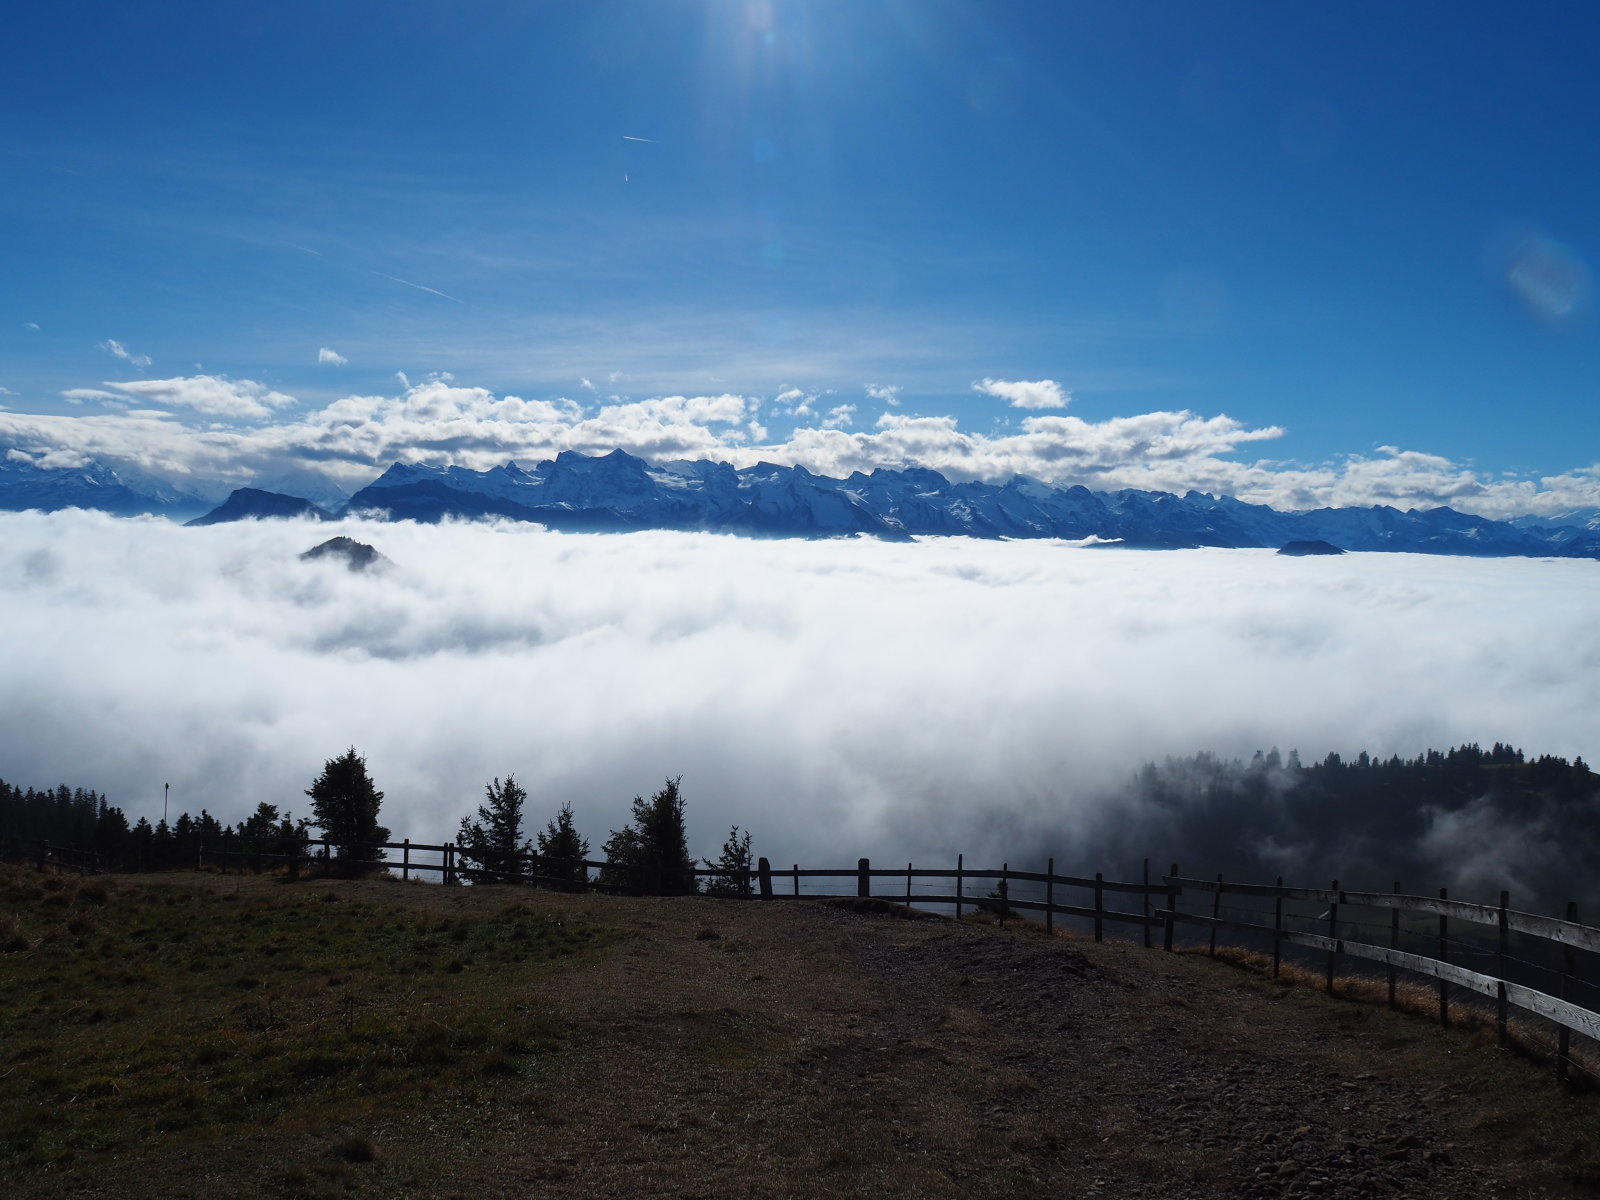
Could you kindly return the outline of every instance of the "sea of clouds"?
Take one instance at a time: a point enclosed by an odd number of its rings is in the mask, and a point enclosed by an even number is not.
[[[1232,757],[1275,745],[1318,760],[1329,751],[1413,754],[1462,742],[1508,740],[1532,752],[1596,758],[1594,713],[1600,710],[1600,577],[1594,562],[1381,555],[1294,559],[1254,550],[1128,552],[1041,541],[763,541],[693,534],[559,535],[524,525],[233,524],[201,529],[78,512],[0,514],[0,609],[4,615],[0,776],[17,785],[95,787],[131,816],[159,819],[166,782],[173,807],[236,822],[264,801],[307,816],[306,788],[327,760],[354,744],[386,797],[381,815],[397,837],[443,841],[482,796],[485,781],[511,772],[528,788],[530,826],[569,802],[594,849],[627,818],[631,798],[681,774],[694,852],[712,857],[733,822],[754,831],[755,851],[781,863],[1030,858],[1043,837],[1059,851],[1136,816],[1109,799],[1143,761],[1208,749]],[[394,566],[364,575],[299,553],[341,531],[376,546]]]

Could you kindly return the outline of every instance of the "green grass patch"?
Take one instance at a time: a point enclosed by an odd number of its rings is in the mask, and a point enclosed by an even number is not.
[[[281,1118],[301,1122],[364,1111],[415,1095],[498,1087],[563,1046],[568,1033],[552,1015],[518,1002],[529,986],[567,960],[619,940],[623,933],[521,904],[439,920],[293,883],[234,896],[224,880],[204,885],[80,883],[21,869],[0,869],[0,939],[6,942],[0,992],[0,1177],[87,1168],[129,1146],[149,1149],[166,1139],[269,1129]]]

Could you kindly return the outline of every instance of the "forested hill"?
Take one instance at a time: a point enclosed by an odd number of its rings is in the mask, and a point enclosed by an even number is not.
[[[1125,862],[1136,854],[1151,854],[1163,869],[1176,860],[1199,872],[1224,872],[1235,879],[1266,882],[1279,875],[1301,886],[1325,886],[1336,878],[1349,889],[1388,890],[1396,880],[1413,892],[1448,886],[1491,902],[1502,888],[1511,890],[1513,906],[1557,914],[1568,899],[1577,899],[1591,918],[1600,899],[1593,865],[1600,860],[1600,778],[1582,761],[1544,755],[1529,760],[1520,749],[1498,743],[1486,751],[1474,743],[1409,758],[1374,759],[1364,752],[1348,762],[1335,753],[1308,765],[1275,749],[1242,763],[1205,753],[1145,765],[1128,787],[1136,820],[1100,850]]]
[[[222,824],[203,809],[198,818],[184,812],[170,825],[164,820],[154,825],[144,816],[130,824],[126,814],[98,792],[61,784],[53,789],[24,788],[0,780],[0,852],[11,853],[17,843],[47,843],[65,850],[98,854],[105,869],[129,871],[193,867],[201,842],[213,846],[238,836],[304,842],[306,825],[280,816],[276,807],[264,804],[236,827]]]

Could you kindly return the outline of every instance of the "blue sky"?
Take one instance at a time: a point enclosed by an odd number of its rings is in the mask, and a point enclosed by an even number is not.
[[[1600,251],[1600,11],[1587,4],[1091,4],[884,0],[675,0],[577,3],[81,4],[68,1],[9,14],[0,62],[0,442],[41,465],[98,456],[169,475],[245,480],[313,466],[355,486],[395,456],[481,465],[566,448],[803,461],[829,472],[919,461],[957,475],[1037,474],[1056,481],[1228,491],[1277,504],[1446,502],[1496,515],[1600,504],[1600,342],[1590,277]]]

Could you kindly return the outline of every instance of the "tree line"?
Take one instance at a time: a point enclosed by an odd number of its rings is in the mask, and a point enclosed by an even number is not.
[[[0,850],[35,842],[73,853],[94,855],[105,870],[136,871],[194,868],[202,856],[309,863],[313,829],[331,846],[330,868],[352,875],[386,860],[391,831],[378,821],[384,794],[374,785],[363,756],[353,747],[328,761],[305,793],[311,803],[311,815],[300,819],[264,801],[248,819],[225,826],[203,809],[197,818],[185,812],[170,824],[141,818],[130,826],[125,814],[100,793],[62,785],[53,790],[19,789],[0,780]],[[537,856],[539,883],[574,890],[590,887],[671,895],[700,891],[696,861],[689,853],[681,777],[669,777],[651,797],[634,796],[630,823],[610,832],[601,849],[605,865],[592,881],[584,864],[590,854],[590,841],[578,831],[571,805],[566,803],[531,839],[523,835],[526,790],[510,775],[486,783],[484,801],[461,820],[456,839],[458,874],[470,884],[525,882],[530,857]],[[707,870],[720,871],[703,890],[711,894],[748,895],[751,891],[751,835],[733,826],[717,860],[704,862]]]
[[[1329,876],[1352,888],[1384,890],[1396,879],[1415,887],[1448,884],[1482,893],[1509,887],[1517,905],[1549,912],[1576,898],[1587,912],[1600,912],[1600,887],[1591,864],[1600,860],[1600,779],[1581,758],[1531,757],[1509,743],[1470,743],[1409,758],[1333,754],[1306,764],[1295,751],[1266,750],[1243,762],[1205,753],[1148,763],[1119,791],[1100,796],[1107,821],[1065,827],[1052,816],[1019,851],[1137,872],[1142,856],[1162,865],[1175,861],[1243,880]],[[206,810],[168,822],[130,821],[103,794],[82,788],[24,789],[0,781],[0,843],[35,841],[98,855],[105,869],[132,871],[194,867],[202,845],[210,851],[303,859],[314,828],[336,845],[336,866],[383,861],[389,830],[378,822],[384,794],[374,786],[361,755],[353,748],[327,762],[308,790],[312,813],[303,819],[264,802],[244,821],[224,826]],[[514,882],[522,877],[527,856],[538,854],[540,877],[561,886],[583,886],[590,849],[568,804],[530,835],[522,828],[528,794],[510,775],[487,782],[482,803],[462,817],[458,835],[460,874],[471,883]],[[592,882],[608,888],[679,893],[695,890],[695,859],[688,853],[681,780],[669,777],[651,796],[634,796],[629,822],[603,840],[599,857],[611,864]],[[710,869],[734,872],[712,880],[709,890],[739,893],[749,888],[750,835],[734,826]]]
[[[1489,748],[1471,742],[1442,751],[1430,749],[1414,757],[1329,754],[1319,762],[1302,762],[1298,754],[1273,749],[1241,761],[1203,753],[1144,764],[1121,794],[1105,797],[1111,807],[1137,814],[1118,828],[1095,830],[1070,847],[1050,847],[1060,857],[1087,854],[1120,870],[1146,856],[1162,866],[1175,861],[1240,880],[1338,878],[1347,889],[1386,890],[1397,880],[1412,888],[1448,886],[1487,896],[1510,888],[1515,906],[1555,913],[1569,898],[1582,902],[1584,912],[1600,916],[1600,887],[1592,865],[1600,859],[1600,779],[1580,757],[1530,756],[1509,743],[1495,742]]]

